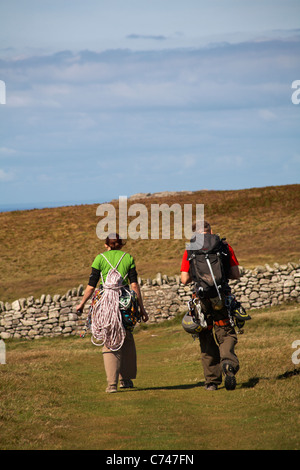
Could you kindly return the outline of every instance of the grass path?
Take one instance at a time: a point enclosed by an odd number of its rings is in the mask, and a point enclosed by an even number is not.
[[[135,330],[135,336],[138,355],[138,376],[133,390],[123,390],[115,394],[105,394],[105,374],[100,350],[91,344],[89,337],[83,339],[76,337],[44,339],[32,341],[7,340],[7,365],[0,365],[0,449],[42,449],[167,450],[262,449],[275,450],[300,449],[299,404],[300,377],[299,366],[292,364],[292,342],[300,338],[299,306],[291,305],[253,312],[244,335],[239,336],[237,351],[242,367],[237,377],[237,390],[228,392],[223,386],[216,392],[205,392],[198,343],[183,331],[179,321]]]

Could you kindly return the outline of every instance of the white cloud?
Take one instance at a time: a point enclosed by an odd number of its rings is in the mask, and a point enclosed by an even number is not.
[[[16,150],[11,148],[4,147],[0,147],[0,157],[3,156],[10,156],[16,153]]]
[[[123,181],[133,180],[132,193],[145,191],[136,187],[145,183],[149,192],[167,189],[185,189],[201,187],[217,187],[253,186],[258,174],[264,184],[278,184],[283,176],[281,164],[287,154],[298,154],[296,144],[298,108],[291,104],[291,83],[298,75],[299,65],[300,39],[268,40],[236,44],[219,44],[209,47],[186,49],[130,51],[124,50],[65,52],[0,61],[1,73],[7,84],[7,105],[0,110],[6,115],[1,128],[0,158],[13,156],[16,175],[22,174],[28,190],[37,193],[28,200],[39,198],[47,185],[49,192],[60,189],[60,199],[73,197],[91,199],[101,191],[106,201],[108,192],[129,192]],[[13,174],[2,167],[0,181],[12,181]],[[294,182],[297,171],[284,172],[285,182]],[[11,196],[3,190],[3,197],[17,197],[12,187]],[[215,169],[222,167],[220,179],[216,179]],[[122,168],[119,178],[113,168]],[[81,178],[94,184],[81,184]]]
[[[150,35],[132,33],[132,34],[127,35],[126,38],[131,39],[149,39],[154,40],[163,41],[167,39],[167,37],[163,35]]]
[[[14,177],[13,173],[9,172],[7,172],[4,170],[0,168],[0,181],[4,182],[8,182],[13,180],[14,178]]]
[[[196,156],[191,154],[186,154],[188,155],[184,155],[183,159],[182,157],[181,166],[182,166],[186,169],[189,169],[195,167],[197,162],[197,158]]]
[[[246,164],[246,159],[242,157],[239,155],[221,155],[216,158],[217,163],[220,167],[225,166],[229,168],[236,169],[241,167]]]
[[[206,48],[132,52],[128,50],[116,50],[101,52],[85,51],[73,53],[69,51],[46,56],[3,61],[2,68],[9,90],[7,94],[7,106],[18,107],[80,109],[85,112],[89,109],[117,109],[171,107],[213,109],[257,107],[264,110],[286,99],[287,85],[297,73],[297,61],[300,51],[300,39],[291,41],[285,40],[273,40],[235,44],[221,44]],[[267,118],[267,114],[263,112],[260,117]]]
[[[277,119],[277,115],[272,111],[271,111],[268,109],[262,109],[260,110],[259,111],[259,115],[263,120],[268,121],[272,121]]]

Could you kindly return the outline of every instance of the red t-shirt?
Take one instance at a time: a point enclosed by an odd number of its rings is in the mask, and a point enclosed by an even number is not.
[[[190,264],[190,263],[187,259],[187,251],[186,249],[183,255],[181,267],[180,271],[183,272],[189,272]],[[230,255],[230,266],[235,266],[239,265],[238,261],[234,252],[232,248],[229,244],[227,244],[229,249]]]

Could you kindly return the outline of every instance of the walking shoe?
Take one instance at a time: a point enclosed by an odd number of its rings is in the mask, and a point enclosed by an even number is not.
[[[206,384],[205,386],[205,390],[210,391],[215,391],[219,388],[218,387],[216,384],[212,383],[210,384]]]
[[[106,389],[106,393],[113,393],[117,392],[117,385],[108,385],[108,387]]]
[[[121,380],[120,383],[120,388],[133,388],[133,384],[132,380],[128,379],[129,380]]]
[[[225,376],[225,388],[228,390],[234,390],[236,387],[236,381],[234,369],[232,365],[228,363],[224,363],[222,366],[223,372]]]

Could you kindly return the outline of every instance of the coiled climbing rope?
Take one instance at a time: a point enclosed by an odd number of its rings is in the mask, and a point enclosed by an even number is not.
[[[100,298],[95,304],[92,309],[91,315],[92,321],[91,327],[92,335],[91,340],[94,345],[99,346],[105,345],[108,348],[113,351],[117,351],[122,347],[126,335],[126,331],[122,321],[122,317],[119,306],[119,298],[121,294],[123,279],[119,272],[118,273],[117,268],[124,254],[115,268],[108,262],[112,267],[107,275],[106,281],[104,282],[102,277],[103,292]]]

